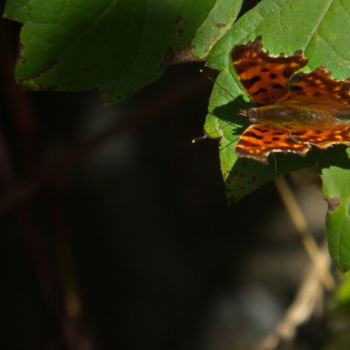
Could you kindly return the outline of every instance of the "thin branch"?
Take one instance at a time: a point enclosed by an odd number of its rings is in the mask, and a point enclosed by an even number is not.
[[[35,161],[34,146],[36,142],[36,119],[27,94],[21,91],[14,81],[14,63],[15,59],[9,38],[5,33],[12,33],[11,24],[2,22],[0,26],[0,42],[4,48],[3,53],[0,58],[0,68],[1,83],[5,87],[4,91],[10,126],[13,130],[18,148],[17,164],[11,159],[11,147],[15,146],[7,142],[0,125],[0,189],[5,188],[9,191],[16,190],[16,181],[20,177],[16,168],[20,168],[22,174],[29,174]],[[91,350],[92,346],[88,335],[84,334],[77,328],[78,321],[69,309],[65,307],[67,292],[57,270],[54,257],[51,253],[42,234],[39,222],[40,214],[39,210],[34,203],[27,203],[18,207],[14,214],[17,219],[18,228],[26,247],[29,252],[28,263],[34,266],[41,292],[46,302],[55,312],[61,334],[62,340],[67,344],[66,349],[83,350]]]
[[[314,314],[317,307],[322,302],[323,290],[322,286],[323,282],[319,273],[319,268],[321,264],[323,270],[329,269],[331,260],[325,243],[318,257],[318,266],[312,264],[300,287],[294,300],[285,313],[283,318],[277,325],[275,331],[261,340],[256,346],[256,350],[274,350],[279,346],[281,342],[287,342],[292,340],[295,336],[298,326],[305,322],[307,320]]]
[[[191,96],[208,87],[209,81],[205,79],[199,74],[195,74],[170,86],[174,93],[169,92],[169,89],[164,89],[157,93],[135,112],[133,112],[116,125],[96,136],[84,143],[78,145],[61,156],[54,166],[48,167],[43,167],[37,171],[35,176],[25,181],[16,184],[11,191],[4,193],[0,201],[0,213],[4,213],[9,211],[18,206],[49,184],[61,178],[73,169],[85,159],[110,140],[124,132],[129,131],[160,115],[164,112],[188,97]]]
[[[330,291],[335,288],[335,283],[333,278],[328,268],[329,267],[325,268],[325,266],[322,262],[322,254],[309,229],[304,216],[300,208],[297,203],[296,199],[284,177],[280,176],[275,179],[275,184],[283,202],[295,227],[301,238],[305,248],[312,261],[318,269],[323,283],[326,289]]]
[[[34,148],[37,128],[36,117],[32,110],[30,101],[27,94],[22,91],[14,81],[14,66],[16,58],[16,49],[13,42],[10,39],[9,33],[12,33],[12,28],[13,28],[9,22],[3,21],[0,28],[0,41],[2,49],[0,57],[0,74],[1,82],[3,86],[2,93],[6,102],[6,107],[11,117],[10,123],[16,135],[15,142],[19,149],[19,162],[15,165],[18,165],[29,173],[33,164],[34,157]]]
[[[181,64],[191,63],[198,62],[205,62],[206,60],[206,58],[200,58],[192,55],[190,51],[183,50],[179,51],[178,51],[168,56],[167,63],[168,65]]]

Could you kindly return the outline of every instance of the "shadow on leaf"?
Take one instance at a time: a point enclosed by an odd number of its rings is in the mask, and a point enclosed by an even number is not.
[[[322,150],[314,148],[308,153],[307,157],[301,157],[295,154],[288,154],[276,153],[269,156],[269,161],[267,165],[258,162],[250,159],[238,158],[231,170],[226,180],[226,189],[229,202],[236,202],[266,183],[272,180],[277,176],[285,174],[293,171],[311,167],[317,165],[321,168],[335,166],[346,169],[350,169],[350,160],[347,154],[346,149],[342,146],[336,146],[326,150]]]
[[[240,111],[243,109],[248,109],[254,106],[250,103],[248,103],[243,99],[242,94],[235,99],[225,105],[217,107],[212,111],[212,115],[219,119],[223,121],[231,124],[239,128],[239,127],[243,130],[250,123],[246,119],[239,115]]]

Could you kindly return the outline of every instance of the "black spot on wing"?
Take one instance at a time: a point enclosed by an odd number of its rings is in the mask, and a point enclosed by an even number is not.
[[[289,79],[292,74],[294,73],[294,70],[287,69],[282,73],[285,78]]]
[[[240,139],[239,142],[236,147],[240,148],[239,147],[241,146],[250,147],[256,147],[257,145],[253,143],[243,139]]]
[[[300,86],[296,85],[292,85],[290,88],[291,91],[301,91],[303,88]]]
[[[306,133],[306,131],[293,131],[293,135],[300,136]]]
[[[259,93],[263,93],[267,92],[267,89],[263,88],[260,88],[260,89],[253,93],[251,94],[255,96],[261,94]]]
[[[271,86],[275,89],[283,89],[283,86],[281,84],[277,83],[275,84],[274,84]]]
[[[261,77],[257,75],[252,78],[250,79],[245,79],[241,80],[242,84],[247,88],[248,88],[252,87],[255,83],[261,80]]]
[[[268,132],[270,130],[261,128],[255,126],[254,129],[262,133]]]
[[[249,132],[245,132],[244,135],[245,136],[250,136],[257,139],[262,139],[263,137],[258,135],[251,131],[247,131]]]

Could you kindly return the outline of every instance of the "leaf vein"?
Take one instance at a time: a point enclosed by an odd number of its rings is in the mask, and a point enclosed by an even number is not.
[[[309,38],[304,47],[304,50],[302,51],[306,52],[306,50],[315,35],[318,31],[320,25],[330,8],[333,5],[334,1],[335,0],[330,0],[329,3],[329,4],[325,9],[325,10],[321,16],[320,16],[319,20],[315,23],[314,27],[311,32],[309,36]]]
[[[350,10],[346,8],[341,0],[338,2],[347,14],[350,15]]]
[[[330,43],[330,41],[328,41],[319,31],[318,33],[319,37],[329,46],[338,57],[345,61],[346,61],[346,60],[338,51],[335,46]]]
[[[108,12],[111,7],[115,4],[116,0],[112,0],[106,7],[96,18],[72,43],[65,49],[64,49],[58,57],[58,59],[62,57],[65,53],[66,52],[84,37],[95,24]]]

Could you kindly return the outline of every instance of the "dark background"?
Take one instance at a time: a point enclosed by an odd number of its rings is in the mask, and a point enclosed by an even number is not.
[[[9,349],[206,349],[210,350],[251,349],[256,340],[272,331],[293,298],[309,261],[273,185],[268,184],[237,204],[228,207],[219,165],[217,140],[206,140],[192,145],[192,139],[201,135],[212,83],[198,70],[204,66],[200,62],[169,67],[163,78],[137,93],[132,98],[108,108],[104,107],[96,91],[73,93],[41,92],[24,91],[13,82],[13,70],[17,48],[19,26],[5,20],[1,24],[1,60],[0,179],[0,229],[8,241],[5,245],[8,259],[7,305],[9,309]],[[322,238],[325,212],[317,181],[309,174],[294,186],[314,232]],[[318,349],[328,336],[321,320],[313,320],[301,328],[295,347],[302,349]]]

